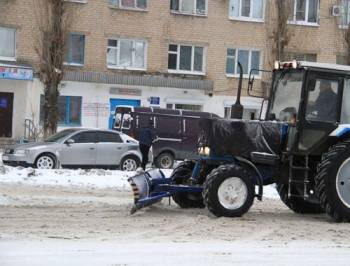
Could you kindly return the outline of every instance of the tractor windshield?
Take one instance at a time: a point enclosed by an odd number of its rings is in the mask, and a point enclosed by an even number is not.
[[[285,70],[275,71],[274,74],[273,87],[272,87],[268,110],[266,116],[267,119],[272,120],[276,119],[280,121],[286,122],[290,122],[293,117],[296,118],[299,106],[301,94],[303,78],[305,72],[299,70],[283,69]]]

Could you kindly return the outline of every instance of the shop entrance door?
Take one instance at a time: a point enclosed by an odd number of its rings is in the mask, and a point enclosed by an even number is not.
[[[12,130],[13,110],[13,93],[8,93],[0,92],[0,137],[12,137]]]

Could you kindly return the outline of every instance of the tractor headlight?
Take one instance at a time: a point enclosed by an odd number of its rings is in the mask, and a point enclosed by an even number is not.
[[[274,64],[274,69],[276,70],[280,69],[280,62],[279,61],[275,61]]]
[[[274,64],[274,69],[277,70],[281,68],[290,68],[297,69],[299,64],[298,61],[294,60],[293,61],[283,62],[275,61]]]
[[[210,152],[210,148],[208,147],[199,147],[198,150],[198,154],[200,155],[204,155],[209,156]]]

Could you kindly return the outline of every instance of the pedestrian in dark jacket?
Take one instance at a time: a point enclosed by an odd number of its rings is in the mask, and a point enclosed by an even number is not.
[[[153,119],[152,121],[151,118],[148,123],[142,128],[139,139],[139,147],[142,154],[142,158],[141,167],[144,172],[145,169],[147,164],[149,157],[148,159],[149,150],[153,142],[157,140],[157,136],[155,132]]]

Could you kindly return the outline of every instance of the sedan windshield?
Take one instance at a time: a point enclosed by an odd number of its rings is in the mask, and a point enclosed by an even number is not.
[[[46,142],[55,142],[57,143],[61,141],[67,137],[69,135],[77,131],[78,129],[73,128],[71,129],[67,129],[59,132],[53,135],[52,135],[43,141]]]
[[[298,115],[297,114],[300,101],[301,93],[304,71],[289,70],[287,69],[282,71],[276,72],[274,76],[274,81],[272,91],[272,96],[269,104],[270,104],[267,116],[268,119],[276,119],[285,122],[289,122],[292,114]]]

